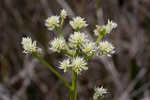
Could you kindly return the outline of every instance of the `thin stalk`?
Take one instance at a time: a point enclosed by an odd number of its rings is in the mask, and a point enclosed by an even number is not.
[[[57,32],[59,37],[63,38],[63,36],[61,31],[57,26],[56,28],[56,32]]]
[[[74,100],[74,96],[72,88],[70,91],[70,100]]]
[[[73,71],[72,76],[72,88],[73,90],[72,89],[73,96],[73,100],[77,100],[77,73]]]
[[[99,35],[96,42],[97,44],[101,41],[104,36],[103,35]]]
[[[58,36],[64,38],[62,34],[62,29],[63,31],[62,27],[63,29],[64,20],[65,19],[61,18],[61,22],[60,27],[56,27],[56,31],[58,34]]]
[[[43,58],[39,56],[34,53],[33,52],[33,57],[34,57],[39,60],[40,60],[41,64],[42,63],[54,74],[61,80],[62,80],[62,81],[66,87],[67,87],[71,90],[72,89],[70,84],[56,71],[53,67],[46,62]]]
[[[71,57],[73,57],[74,53],[70,51],[69,52],[69,48],[68,51],[63,51],[61,52]],[[66,43],[66,45],[67,45],[67,44]]]
[[[61,18],[60,30],[61,29],[62,30],[64,23],[64,18]]]
[[[96,43],[98,44],[106,34],[106,30],[102,30],[104,31],[101,31],[97,39]]]

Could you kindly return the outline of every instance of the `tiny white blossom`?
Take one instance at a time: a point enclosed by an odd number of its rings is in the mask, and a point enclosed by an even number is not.
[[[106,55],[110,57],[111,55],[111,54],[115,53],[115,50],[113,49],[115,49],[113,45],[107,41],[103,41],[99,43],[100,53],[100,55]]]
[[[96,26],[96,30],[95,28],[94,32],[97,37],[100,33],[101,31],[101,26],[97,25]]]
[[[117,23],[116,23],[112,21],[108,20],[108,21],[107,25],[101,25],[103,26],[96,25],[96,30],[95,28],[94,33],[97,37],[101,32],[103,32],[104,30],[105,34],[109,33],[114,29],[117,27]]]
[[[78,74],[82,73],[81,72],[81,71],[86,70],[88,69],[87,64],[87,62],[83,59],[85,58],[77,57],[73,59],[72,60],[72,64],[71,64],[73,68],[74,71]]]
[[[84,22],[84,18],[82,18],[78,16],[78,17],[73,18],[72,22],[71,20],[70,23],[70,24],[74,30],[80,30],[80,29],[88,26],[88,23],[87,25],[85,20]]]
[[[83,44],[88,41],[87,39],[87,35],[85,35],[85,33],[78,32],[74,32],[74,34],[72,34],[69,38],[70,44],[69,44],[71,48],[72,48],[76,49],[79,45],[79,47]]]
[[[57,16],[50,16],[52,17],[48,17],[45,22],[45,26],[49,29],[47,30],[53,30],[57,27],[59,27],[59,21],[60,23],[59,18],[61,17]]]
[[[106,26],[105,27],[106,33],[110,33],[111,31],[117,27],[117,23],[116,23],[112,21],[108,20],[108,22]]]
[[[64,20],[67,16],[67,14],[66,10],[62,9],[61,12],[61,14],[60,14],[63,19],[64,17]]]
[[[105,25],[99,26],[100,25],[96,25],[96,30],[95,28],[94,33],[96,36],[100,36],[98,35],[102,32],[105,32],[106,30],[106,26]],[[105,34],[107,33],[103,33]]]
[[[70,62],[70,60],[69,59],[66,59],[61,62],[60,63],[60,67],[59,68],[64,70],[64,72],[68,71],[69,67],[71,67]]]
[[[117,27],[117,23],[114,22],[110,20],[108,20],[108,25],[113,29]]]
[[[29,53],[36,52],[37,47],[36,46],[36,41],[33,41],[32,43],[32,39],[29,37],[24,37],[23,36],[22,41],[21,43],[24,49],[24,51],[23,52],[27,54]]]
[[[84,44],[83,45],[82,51],[89,56],[92,56],[96,54],[97,46],[96,48],[96,43],[89,41],[91,42],[87,42]]]
[[[58,52],[62,51],[60,50],[65,50],[66,48],[66,43],[64,39],[60,38],[55,38],[54,40],[50,42],[51,48],[50,46],[50,50]]]
[[[99,100],[105,95],[103,94],[109,93],[106,91],[108,90],[102,87],[97,87],[96,89],[95,87],[95,92],[93,96],[93,100]]]

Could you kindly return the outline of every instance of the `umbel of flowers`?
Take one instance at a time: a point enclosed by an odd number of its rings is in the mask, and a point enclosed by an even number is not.
[[[41,57],[42,52],[42,48],[37,47],[37,43],[36,41],[32,41],[31,37],[23,37],[22,40],[21,44],[22,44],[24,50],[23,53],[32,55],[39,60],[49,68],[57,77],[61,79],[64,84],[65,85],[69,88],[70,92],[70,99],[73,100],[77,100],[77,86],[76,81],[77,83],[77,77],[81,75],[83,71],[89,70],[88,69],[88,60],[91,58],[98,56],[106,56],[111,57],[111,55],[115,53],[115,49],[113,45],[110,42],[102,40],[105,35],[110,34],[111,31],[117,27],[116,23],[110,20],[108,20],[107,24],[102,26],[96,25],[96,29],[92,32],[97,36],[97,40],[93,41],[89,39],[87,34],[82,31],[82,29],[88,26],[88,25],[84,18],[83,18],[79,16],[73,18],[69,23],[73,30],[73,31],[70,35],[68,42],[65,39],[62,32],[64,22],[67,16],[67,12],[63,9],[61,11],[59,16],[52,16],[48,17],[45,21],[45,25],[49,31],[56,31],[59,35],[51,41],[49,43],[49,50],[60,53],[64,54],[67,58],[59,62],[60,66],[56,66],[65,72],[70,71],[72,71],[72,84],[68,83],[58,72]],[[99,100],[99,98],[103,97],[103,94],[107,93],[107,90],[102,87],[101,88],[97,87],[94,94],[93,99],[95,100]]]

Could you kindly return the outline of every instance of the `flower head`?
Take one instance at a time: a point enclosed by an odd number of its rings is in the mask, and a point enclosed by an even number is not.
[[[104,55],[111,56],[111,54],[115,53],[115,50],[113,49],[115,49],[113,45],[107,41],[103,41],[99,43],[100,53],[100,55]]]
[[[100,33],[102,29],[101,26],[97,25],[96,26],[96,30],[95,28],[94,32],[97,37]]]
[[[32,43],[32,39],[29,37],[23,37],[22,40],[21,44],[23,45],[24,51],[23,52],[27,54],[29,53],[36,52],[37,47],[36,46],[36,41],[33,41]]]
[[[65,19],[67,17],[67,13],[66,10],[62,9],[61,12],[61,14],[60,14],[63,19]]]
[[[115,22],[108,20],[108,22],[106,26],[104,27],[106,31],[106,33],[109,33],[118,26],[117,25]]]
[[[70,59],[65,59],[67,60],[62,60],[64,61],[60,62],[60,67],[59,68],[64,70],[64,72],[68,71],[69,67],[71,67],[70,63]]]
[[[45,26],[49,29],[47,30],[53,30],[57,27],[59,27],[59,21],[60,23],[59,18],[61,17],[57,16],[50,16],[52,17],[48,17],[45,22]]]
[[[103,25],[102,26],[96,25],[96,30],[95,28],[94,33],[96,36],[100,36],[98,35],[101,34],[103,32],[105,33],[103,33],[105,36],[106,32],[106,27],[107,26]]]
[[[91,56],[95,55],[97,49],[96,44],[96,43],[90,41],[88,42],[87,42],[84,44],[83,45],[82,51],[89,56]]]
[[[79,30],[84,27],[88,26],[88,23],[87,25],[85,20],[84,22],[84,18],[82,18],[78,16],[78,17],[72,19],[74,20],[70,21],[70,24],[74,30]]]
[[[75,49],[79,46],[80,48],[81,46],[82,45],[86,42],[88,41],[87,37],[88,36],[83,33],[79,32],[73,32],[75,33],[71,35],[69,39],[70,43],[70,47]]]
[[[82,70],[87,70],[88,69],[87,64],[87,62],[83,59],[85,58],[77,57],[73,59],[72,60],[72,64],[71,64],[73,68],[74,71],[78,74],[80,74]]]
[[[103,26],[96,25],[96,30],[95,28],[94,32],[97,37],[101,32],[104,32],[104,35],[111,32],[111,31],[117,27],[117,24],[115,22],[108,20],[108,21],[107,25],[103,25]]]
[[[107,93],[107,89],[106,89],[102,87],[97,87],[96,89],[95,87],[95,92],[93,96],[93,100],[100,100],[103,96],[103,95]]]
[[[49,48],[53,51],[59,52],[63,50],[66,50],[66,43],[64,39],[60,38],[55,38],[51,43],[50,41],[51,48]]]

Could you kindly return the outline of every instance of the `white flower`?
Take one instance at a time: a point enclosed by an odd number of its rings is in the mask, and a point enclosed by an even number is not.
[[[96,43],[89,41],[91,42],[87,42],[84,44],[83,45],[82,51],[89,56],[92,56],[96,54],[97,46],[96,48]]]
[[[88,23],[87,25],[85,20],[84,22],[84,18],[82,18],[78,16],[78,17],[72,19],[74,20],[70,21],[70,24],[74,30],[79,30],[84,27],[88,26]]]
[[[95,35],[98,36],[100,36],[98,35],[102,33],[101,32],[106,32],[106,26],[104,25],[102,26],[96,25],[96,29],[94,31]],[[105,35],[107,33],[103,33]]]
[[[36,45],[36,41],[33,41],[32,43],[32,39],[29,37],[23,37],[22,40],[21,44],[23,45],[24,51],[23,52],[27,54],[29,53],[36,52],[36,47],[37,49]]]
[[[96,89],[95,87],[95,92],[93,96],[93,100],[100,100],[104,95],[105,94],[107,93],[107,89],[106,89],[102,87],[99,88],[98,86]]]
[[[113,29],[117,27],[117,23],[114,22],[110,20],[108,20],[108,25]]]
[[[69,67],[71,67],[70,62],[70,60],[69,59],[65,59],[67,60],[62,60],[64,61],[60,62],[60,67],[59,68],[64,70],[64,72],[68,71]]]
[[[111,32],[111,31],[117,27],[117,24],[115,22],[108,20],[108,21],[107,25],[101,25],[103,26],[96,25],[96,29],[94,31],[95,35],[98,36],[100,36],[98,35],[102,32],[105,32],[104,35]]]
[[[60,14],[63,19],[65,19],[67,17],[67,13],[66,10],[62,9],[61,12],[61,14]]]
[[[52,17],[48,17],[45,22],[45,26],[49,29],[47,30],[53,30],[57,27],[59,27],[59,18],[61,17],[57,16],[50,16]]]
[[[60,38],[55,38],[54,40],[50,42],[51,48],[49,48],[53,51],[55,51],[59,52],[66,49],[66,43],[64,39]]]
[[[115,22],[108,20],[108,22],[106,26],[105,27],[106,33],[109,33],[118,26],[117,25]]]
[[[69,43],[70,47],[76,49],[78,46],[81,47],[81,45],[88,41],[87,39],[87,35],[83,34],[85,33],[77,32],[73,32],[75,33],[71,35],[69,39],[70,43],[70,45]]]
[[[77,57],[73,59],[72,60],[72,64],[71,64],[73,68],[74,71],[78,74],[82,73],[81,72],[81,71],[86,70],[88,69],[87,64],[87,62],[83,59],[85,58]]]
[[[111,55],[111,54],[115,53],[115,50],[113,49],[115,49],[113,45],[107,41],[103,41],[99,43],[100,53],[100,55],[106,55],[110,57]]]
[[[95,28],[94,32],[97,37],[100,33],[101,31],[101,26],[97,25],[96,26],[96,30]]]

